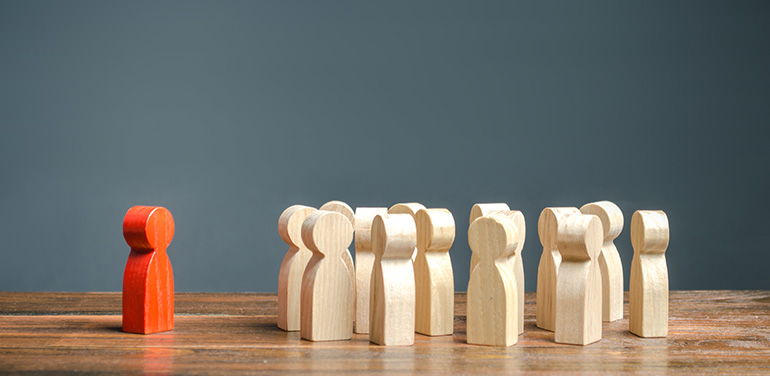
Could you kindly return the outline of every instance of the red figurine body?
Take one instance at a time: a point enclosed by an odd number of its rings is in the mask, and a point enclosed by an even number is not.
[[[123,225],[123,235],[131,249],[126,266],[123,281],[123,331],[131,333],[148,334],[172,330],[174,326],[174,295],[173,272],[166,250],[174,236],[174,221],[169,211],[164,207],[134,206],[125,215]]]

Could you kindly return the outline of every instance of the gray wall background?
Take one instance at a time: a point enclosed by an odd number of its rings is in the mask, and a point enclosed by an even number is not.
[[[277,218],[291,204],[318,205],[335,198],[356,206],[387,206],[408,200],[452,210],[458,226],[452,254],[457,290],[466,290],[468,277],[467,217],[474,202],[506,202],[526,215],[528,228],[524,254],[527,290],[534,291],[541,246],[537,237],[537,217],[544,206],[575,206],[606,198],[622,207],[627,223],[617,243],[628,276],[632,255],[628,227],[634,209],[664,209],[669,215],[672,239],[667,253],[671,289],[770,289],[768,193],[770,102],[770,2],[762,1],[439,2],[310,1],[4,1],[0,2],[0,193],[2,250],[0,290],[120,291],[128,249],[121,235],[122,216],[132,204],[165,205],[175,216],[177,234],[169,249],[178,291],[276,291],[279,266],[287,247],[277,235]]]

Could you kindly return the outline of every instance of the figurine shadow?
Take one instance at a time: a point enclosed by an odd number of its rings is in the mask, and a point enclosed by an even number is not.
[[[104,329],[102,330],[113,332],[115,332],[126,333],[122,331],[122,326],[118,326],[110,325],[102,328]]]

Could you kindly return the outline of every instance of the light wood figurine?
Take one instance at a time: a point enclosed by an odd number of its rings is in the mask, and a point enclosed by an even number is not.
[[[333,200],[322,205],[319,209],[320,210],[335,212],[340,213],[348,219],[355,231],[355,214],[352,208],[346,203],[341,201]],[[348,248],[343,255],[343,259],[347,267],[351,277],[354,281],[356,280],[355,269],[352,256]]]
[[[449,252],[455,237],[455,224],[453,216],[448,209],[422,209],[417,212],[416,219],[417,255],[414,263],[416,298],[416,313],[415,332],[431,336],[452,335],[454,322],[454,282],[452,266]]]
[[[666,337],[668,329],[668,272],[665,254],[669,241],[669,222],[666,214],[662,211],[639,210],[633,214],[631,224],[631,240],[634,252],[631,268],[629,299],[629,326],[630,332],[641,337]]]
[[[426,209],[426,207],[419,203],[414,202],[410,203],[399,203],[394,205],[388,209],[388,214],[409,214],[416,222],[416,213],[422,209]],[[414,262],[417,254],[417,249],[415,248],[411,256],[412,261]]]
[[[601,277],[597,261],[603,240],[603,231],[600,219],[593,215],[576,214],[567,216],[559,223],[557,243],[562,259],[558,273],[557,284],[555,342],[578,345],[585,345],[598,341],[602,338],[601,294]]]
[[[414,344],[415,320],[415,280],[411,257],[416,244],[416,231],[414,219],[408,214],[389,214],[385,216],[379,214],[373,219],[371,234],[372,247],[376,257],[373,268],[370,290],[370,319],[369,340],[376,344],[388,346],[405,346]]]
[[[301,288],[303,275],[308,262],[313,254],[303,243],[301,230],[303,222],[308,215],[316,211],[316,208],[300,205],[293,205],[285,210],[279,218],[278,224],[279,236],[290,246],[284,258],[279,272],[278,295],[278,327],[287,331],[300,331],[300,314]]]
[[[511,264],[512,271],[516,279],[517,293],[518,334],[523,334],[524,330],[524,313],[525,291],[525,280],[523,264],[522,253],[526,237],[526,226],[525,219],[522,212],[517,210],[498,210],[493,208],[498,205],[507,207],[507,204],[478,204],[473,206],[475,208],[480,205],[485,205],[479,212],[485,211],[489,214],[498,214],[506,216],[512,219],[518,230],[518,246],[514,253],[509,260]],[[471,219],[475,211],[472,208]]]
[[[582,214],[596,215],[602,221],[604,240],[598,260],[602,279],[602,319],[606,322],[612,322],[623,318],[623,294],[624,290],[622,262],[614,241],[622,231],[624,223],[623,214],[617,205],[609,201],[601,201],[587,204],[580,208]]]
[[[372,208],[366,207],[357,207],[355,213],[355,243],[356,299],[355,333],[369,333],[369,325],[370,283],[371,280],[372,269],[375,258],[372,248],[371,239],[371,227],[373,219],[377,215],[387,215],[387,208],[381,207],[376,207]]]
[[[518,247],[519,232],[512,218],[497,214],[491,214],[477,219],[470,226],[468,236],[471,249],[479,258],[479,262],[471,274],[467,291],[467,343],[474,344],[496,346],[511,346],[518,341],[518,323],[516,279],[511,270],[510,258]]]
[[[172,330],[174,326],[174,290],[173,271],[166,250],[173,238],[175,229],[173,217],[166,208],[150,206],[134,206],[126,212],[123,223],[123,237],[131,249],[124,272],[122,300],[122,328],[124,332],[143,334],[148,334]]]
[[[543,246],[543,252],[540,259],[537,276],[536,305],[536,323],[537,327],[554,332],[555,324],[557,274],[561,259],[557,244],[557,234],[559,222],[567,215],[580,213],[578,209],[573,207],[547,207],[541,212],[538,223],[538,230],[540,241]]]
[[[339,213],[326,211],[316,211],[307,216],[302,226],[302,241],[313,253],[303,276],[301,291],[301,324],[300,333],[302,338],[313,341],[347,340],[352,338],[355,303],[355,292],[354,281],[348,272],[347,266],[344,260],[344,255],[353,238],[353,229],[349,220]]]

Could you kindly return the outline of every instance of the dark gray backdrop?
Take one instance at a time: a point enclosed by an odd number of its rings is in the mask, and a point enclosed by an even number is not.
[[[536,221],[544,206],[574,206],[607,198],[622,206],[627,223],[617,243],[628,276],[632,252],[627,229],[635,209],[664,209],[669,215],[672,239],[667,253],[671,289],[770,289],[768,245],[768,179],[770,107],[770,2],[764,1],[439,2],[164,1],[0,1],[0,173],[1,241],[0,290],[120,290],[128,248],[121,236],[122,216],[132,204],[165,205],[175,216],[177,232],[169,250],[178,291],[275,291],[280,262],[287,248],[277,234],[277,218],[285,207],[298,203],[316,206],[335,198],[354,206],[387,206],[408,200],[453,211],[458,235],[451,251],[457,290],[466,290],[468,275],[467,219],[473,202],[506,202],[526,215],[528,228],[524,254],[527,290],[534,291],[540,250]]]

